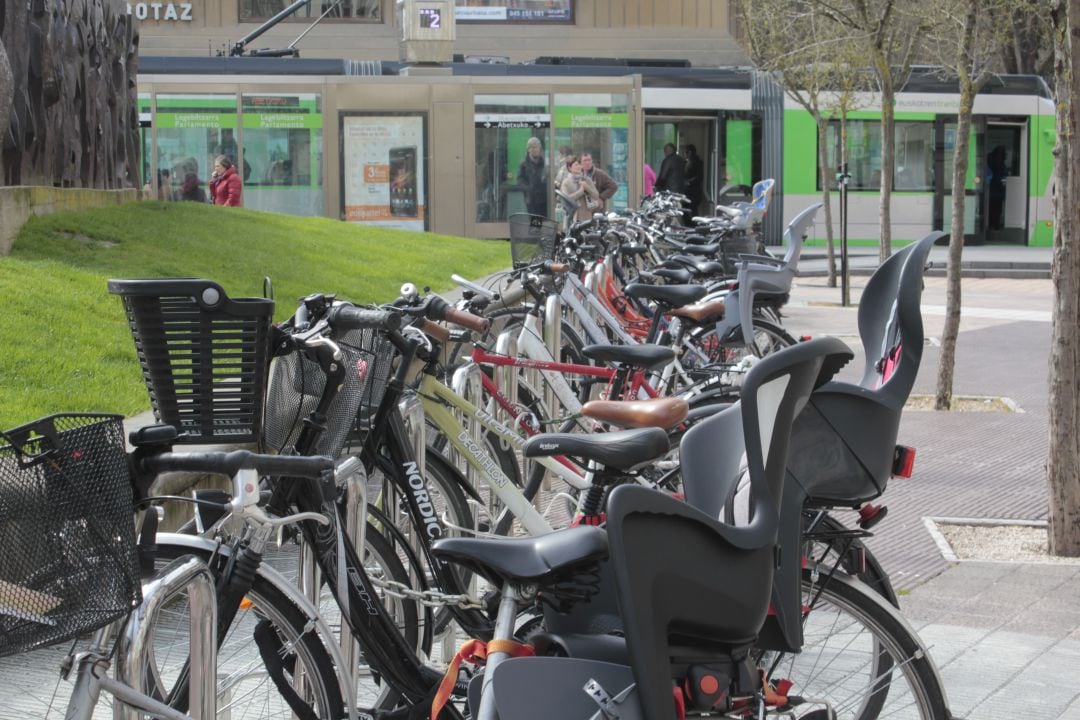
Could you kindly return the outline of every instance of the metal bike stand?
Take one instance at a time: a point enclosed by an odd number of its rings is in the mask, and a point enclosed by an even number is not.
[[[143,603],[131,614],[119,643],[116,681],[105,677],[96,678],[102,687],[121,701],[114,705],[114,720],[140,720],[144,711],[173,719],[210,720],[216,718],[217,615],[215,581],[205,562],[195,556],[187,555],[170,562],[149,582],[143,585]],[[186,590],[189,594],[190,614],[189,626],[190,632],[189,717],[148,697],[146,663],[151,657],[151,641],[157,617],[162,608],[179,593]]]
[[[546,297],[543,324],[543,338],[552,359],[556,362],[561,362],[561,334],[562,304],[561,299],[556,293]],[[561,408],[559,401],[550,383],[544,383],[544,394],[545,406],[550,409]],[[544,489],[549,491],[549,480],[545,475]],[[567,409],[562,408],[561,413]]]
[[[518,368],[512,365],[497,366],[498,387],[506,401],[513,405],[518,404]],[[516,333],[504,331],[496,338],[495,353],[503,356],[518,357],[518,345]],[[498,415],[499,409],[498,403],[492,403],[493,407],[488,411]],[[512,422],[512,418],[504,415],[500,419]]]
[[[478,407],[483,407],[482,372],[478,365],[469,360],[455,371],[452,377],[451,384],[452,390],[468,402]],[[482,427],[476,417],[469,417],[459,416],[469,436],[478,446],[482,446]],[[480,489],[480,480],[475,469],[470,463],[466,463],[466,478],[474,489]]]

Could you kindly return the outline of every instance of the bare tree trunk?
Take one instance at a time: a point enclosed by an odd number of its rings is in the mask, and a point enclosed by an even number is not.
[[[1049,451],[1046,465],[1049,501],[1049,549],[1055,555],[1080,556],[1080,385],[1080,313],[1077,308],[1080,295],[1080,253],[1077,248],[1078,218],[1080,211],[1080,179],[1074,171],[1080,158],[1080,138],[1078,134],[1077,99],[1080,95],[1080,80],[1074,64],[1080,55],[1080,0],[1051,0],[1051,15],[1054,55],[1057,143],[1055,147],[1054,248],[1052,271],[1054,298],[1049,375]]]
[[[974,88],[962,78],[960,85],[961,92],[957,122],[952,183],[952,212],[947,269],[947,293],[945,322],[941,340],[941,351],[938,366],[935,402],[935,410],[949,410],[952,402],[956,347],[961,316],[961,258],[964,241],[964,211],[965,199],[964,186],[968,168],[968,153],[970,145],[970,132],[974,93]]]
[[[837,272],[834,245],[834,238],[830,197],[831,169],[829,163],[827,144],[827,135],[828,119],[817,113],[815,117],[818,131],[819,165],[821,172],[822,194],[822,201],[824,205],[826,232],[827,277],[827,287],[833,288],[837,287]]]
[[[883,262],[891,253],[891,197],[895,164],[895,155],[894,106],[895,92],[891,79],[891,70],[888,65],[888,58],[882,57],[877,61],[884,66],[879,71],[881,82],[881,133],[882,137],[881,150],[881,171],[880,208],[881,240],[878,259]]]

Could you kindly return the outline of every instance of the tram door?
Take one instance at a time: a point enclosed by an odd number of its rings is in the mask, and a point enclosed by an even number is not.
[[[679,154],[685,156],[687,145],[693,145],[704,166],[704,197],[699,207],[694,209],[695,214],[714,215],[719,163],[717,135],[717,119],[708,117],[674,116],[653,116],[645,119],[645,143],[644,160],[658,175],[664,159],[663,147],[669,143],[675,145]]]
[[[1001,118],[978,116],[973,118],[968,175],[965,187],[964,235],[967,242],[1025,244],[1027,236],[1029,161],[1028,157],[1027,124],[1025,118]],[[937,120],[938,141],[935,161],[936,175],[934,206],[935,227],[948,232],[951,227],[952,195],[951,189],[956,123],[949,118],[940,115]]]
[[[986,242],[1017,244],[1024,244],[1027,237],[1028,197],[1028,149],[1026,120],[1013,120],[1001,118],[988,118],[985,127],[984,141],[982,147],[985,154],[982,158],[984,203],[986,208],[985,236]]]

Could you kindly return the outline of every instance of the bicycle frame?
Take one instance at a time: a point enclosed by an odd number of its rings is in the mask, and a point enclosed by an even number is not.
[[[490,413],[464,399],[431,376],[424,374],[418,392],[429,420],[445,435],[453,446],[486,482],[489,488],[518,519],[530,535],[544,534],[552,531],[552,527],[524,495],[501,470],[495,460],[475,442],[472,435],[454,414],[455,410],[471,420],[475,419],[481,427],[519,450],[525,441],[512,429],[502,424]],[[536,460],[570,485],[581,491],[591,486],[591,475],[582,476],[577,470],[554,458],[538,458]]]

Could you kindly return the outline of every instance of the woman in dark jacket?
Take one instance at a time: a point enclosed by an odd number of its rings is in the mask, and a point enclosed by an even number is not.
[[[219,155],[214,162],[214,170],[209,185],[210,194],[212,201],[215,205],[234,206],[241,207],[242,183],[241,179],[232,163],[226,155]]]

